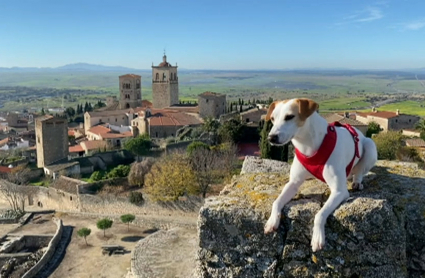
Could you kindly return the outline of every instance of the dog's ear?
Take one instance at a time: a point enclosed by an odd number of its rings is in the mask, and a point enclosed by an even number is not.
[[[265,119],[266,121],[270,121],[271,115],[274,110],[276,105],[277,105],[278,101],[275,101],[271,103],[268,109],[268,111]]]
[[[319,107],[319,106],[317,103],[310,99],[300,98],[302,99],[296,99],[297,104],[298,104],[300,120],[304,121],[306,119],[316,111]]]

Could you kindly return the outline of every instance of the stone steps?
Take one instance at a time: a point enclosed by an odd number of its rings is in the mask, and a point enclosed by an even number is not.
[[[50,276],[61,262],[65,254],[65,251],[71,239],[72,234],[73,230],[73,227],[69,226],[64,226],[61,238],[58,244],[57,245],[55,252],[51,259],[40,271],[37,275],[37,277],[42,278],[46,278]]]

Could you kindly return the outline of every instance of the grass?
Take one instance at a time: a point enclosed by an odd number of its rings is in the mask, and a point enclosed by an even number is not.
[[[421,116],[425,116],[425,101],[413,101],[407,100],[409,101],[405,101],[384,105],[380,107],[379,108],[380,111],[396,111],[398,108],[400,111],[400,113],[416,115]]]

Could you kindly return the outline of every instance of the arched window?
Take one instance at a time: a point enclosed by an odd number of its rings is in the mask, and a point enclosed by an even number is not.
[[[154,80],[158,81],[159,79],[159,73],[156,73],[156,79]]]
[[[125,83],[123,83],[122,86],[123,89],[125,89]]]
[[[127,110],[129,107],[130,109],[130,104],[128,102],[126,105]]]

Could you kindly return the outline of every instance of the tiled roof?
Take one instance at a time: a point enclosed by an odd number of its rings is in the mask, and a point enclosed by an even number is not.
[[[127,131],[129,132],[119,133],[104,133],[99,135],[104,139],[122,138],[132,137],[134,135],[130,132],[132,131]]]
[[[202,122],[197,118],[193,116],[189,115],[185,113],[172,111],[162,110],[151,110],[152,116],[148,118],[151,126],[175,126],[196,125],[200,125]]]
[[[69,153],[73,153],[82,152],[84,151],[83,147],[80,145],[76,145],[74,146],[70,146],[69,149]]]
[[[166,62],[162,62],[157,66],[160,67],[171,67],[173,66],[169,63],[165,61]]]
[[[388,119],[393,118],[398,116],[396,112],[384,111],[377,111],[375,112],[370,112],[366,113],[358,112],[357,115],[364,117],[371,116],[375,117]]]
[[[153,106],[152,102],[151,102],[147,100],[142,100],[142,107],[148,107],[149,108]]]
[[[425,147],[425,141],[423,139],[417,138],[413,138],[411,139],[406,139],[405,141],[407,146],[416,147]]]
[[[54,172],[58,172],[74,166],[80,163],[77,162],[75,161],[63,161],[65,162],[61,162],[55,163],[44,167]]]
[[[111,132],[111,129],[110,129],[106,127],[101,125],[96,125],[98,126],[94,126],[90,128],[87,132],[90,132],[94,134],[100,135],[106,133]]]
[[[94,140],[90,141],[84,141],[79,144],[83,147],[83,149],[87,151],[99,149],[106,147],[107,143],[105,141],[99,140]]]
[[[137,77],[141,78],[141,76],[140,75],[132,74],[127,74],[119,76],[120,78],[123,77],[128,77],[132,78]]]

